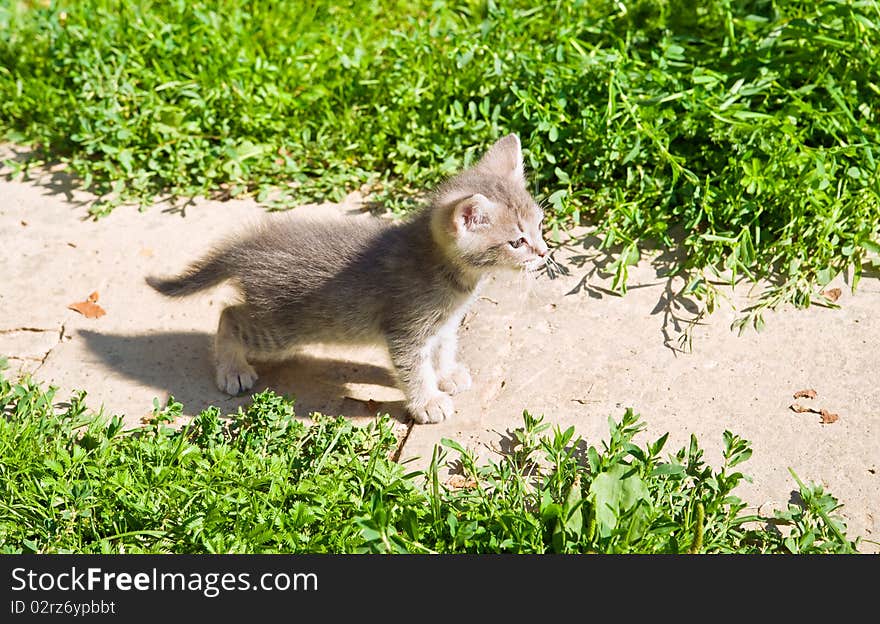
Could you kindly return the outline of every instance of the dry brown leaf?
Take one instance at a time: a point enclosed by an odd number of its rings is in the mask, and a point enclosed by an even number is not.
[[[791,410],[797,413],[819,413],[818,411],[810,407],[806,407],[801,405],[797,403],[793,403],[790,407]]]
[[[825,424],[830,424],[836,422],[839,418],[839,414],[832,413],[825,409],[818,409],[803,406],[797,403],[793,403],[790,407],[795,413],[812,413],[819,414],[821,417],[820,423]]]
[[[472,478],[461,475],[452,475],[445,483],[450,489],[471,489],[477,486],[476,481]]]
[[[812,389],[807,389],[803,390],[800,390],[794,393],[793,398],[797,399],[802,398],[816,399],[817,395],[816,391]]]
[[[97,305],[99,295],[97,291],[90,293],[86,301],[73,303],[68,306],[68,309],[76,311],[88,318],[96,319],[106,314],[106,312],[101,306]]]
[[[840,296],[842,292],[840,288],[831,288],[833,289],[824,290],[819,293],[831,302],[836,302]]]
[[[828,410],[824,409],[820,410],[821,422],[823,424],[830,424],[835,422],[839,419],[839,415],[834,413],[829,412]]]

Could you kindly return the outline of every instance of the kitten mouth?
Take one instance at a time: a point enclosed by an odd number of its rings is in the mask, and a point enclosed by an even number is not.
[[[546,265],[546,260],[543,258],[536,258],[523,262],[521,265],[522,268],[529,272],[533,272],[537,271]]]

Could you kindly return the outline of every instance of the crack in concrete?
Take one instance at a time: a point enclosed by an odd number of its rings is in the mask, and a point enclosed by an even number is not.
[[[406,432],[399,441],[396,450],[391,458],[393,462],[399,462],[404,449],[405,445],[409,438],[413,430],[415,424],[413,420],[410,420],[405,427],[407,427]]]
[[[58,331],[58,339],[55,345],[52,346],[45,354],[40,361],[40,364],[34,369],[33,374],[35,375],[42,367],[45,363],[52,352],[58,345],[60,345],[64,337],[65,331],[65,326],[62,322]]]
[[[22,327],[17,328],[7,329],[0,329],[0,335],[3,335],[21,332],[25,332],[42,333],[49,332],[58,331],[58,327],[48,328]],[[62,327],[63,330],[63,324]]]

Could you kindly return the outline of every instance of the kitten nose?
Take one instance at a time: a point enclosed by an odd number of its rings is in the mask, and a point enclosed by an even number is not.
[[[548,246],[542,241],[539,246],[536,250],[537,255],[542,258],[544,258],[547,254],[549,250]]]

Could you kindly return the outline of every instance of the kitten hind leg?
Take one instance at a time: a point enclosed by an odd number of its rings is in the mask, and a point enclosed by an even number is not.
[[[225,308],[221,314],[215,341],[216,382],[219,389],[231,395],[236,395],[251,389],[258,378],[255,370],[248,362],[246,356],[248,351],[245,341],[252,323],[245,305],[237,305]]]

